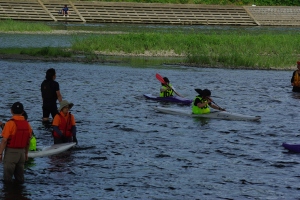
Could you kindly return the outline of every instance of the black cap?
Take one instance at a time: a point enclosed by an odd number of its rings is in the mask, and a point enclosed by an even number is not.
[[[211,91],[207,89],[202,90],[200,89],[195,89],[195,90],[200,96],[204,97],[211,96]]]
[[[21,114],[25,111],[24,110],[23,104],[19,102],[15,102],[12,106],[11,109],[14,114]]]

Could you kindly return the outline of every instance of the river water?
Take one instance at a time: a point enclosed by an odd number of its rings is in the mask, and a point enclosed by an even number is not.
[[[53,144],[50,131],[41,124],[42,111],[41,104],[40,85],[44,78],[46,70],[52,67],[56,69],[57,77],[63,98],[75,104],[71,111],[75,116],[77,124],[79,145],[69,151],[55,156],[31,159],[26,164],[25,181],[23,185],[6,186],[0,181],[0,198],[15,199],[264,199],[298,199],[300,186],[299,175],[300,169],[299,154],[290,153],[281,146],[282,142],[300,143],[299,125],[300,116],[298,111],[300,96],[291,92],[290,79],[293,71],[243,70],[198,68],[147,63],[138,67],[127,64],[93,64],[29,61],[18,61],[10,60],[0,60],[1,70],[0,77],[1,91],[0,120],[7,121],[10,117],[10,106],[16,101],[22,102],[29,116],[29,120],[37,138],[39,148]],[[160,83],[155,77],[156,73],[167,76],[178,92],[191,100],[197,95],[194,88],[211,89],[214,102],[232,112],[263,117],[260,122],[231,121],[212,119],[194,119],[187,117],[158,113],[151,107],[158,106],[186,109],[191,107],[152,101],[144,99],[143,94],[148,93],[158,94]],[[66,47],[71,45],[73,36],[54,35],[10,34],[0,34],[1,47],[42,47],[47,46]],[[3,165],[0,165],[0,174],[3,174]],[[75,37],[86,37],[83,34]]]
[[[10,117],[10,105],[16,101],[21,101],[24,105],[35,133],[40,148],[52,144],[50,131],[41,124],[42,111],[41,106],[40,85],[44,78],[46,70],[52,67],[56,69],[63,98],[75,104],[71,111],[76,116],[79,144],[70,151],[54,156],[31,159],[26,165],[25,182],[22,186],[9,187],[0,183],[2,190],[0,198],[57,199],[295,199],[299,198],[300,180],[299,182],[300,158],[299,154],[289,153],[281,146],[282,142],[300,142],[299,133],[299,96],[291,93],[290,81],[291,71],[272,71],[195,68],[180,66],[144,66],[139,68],[124,65],[71,63],[27,61],[0,60],[1,70],[0,78],[1,90],[0,120],[7,121]],[[178,92],[191,99],[196,95],[194,88],[209,88],[217,104],[231,112],[252,115],[261,115],[261,122],[232,121],[209,119],[203,120],[159,113],[153,110],[153,106],[163,106],[186,109],[191,107],[163,103],[147,100],[143,97],[144,93],[158,94],[160,83],[155,77],[156,73],[167,76]],[[4,167],[0,167],[1,175]]]

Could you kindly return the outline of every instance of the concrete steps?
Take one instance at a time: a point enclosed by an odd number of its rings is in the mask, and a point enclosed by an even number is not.
[[[199,25],[228,25],[251,26],[262,25],[266,26],[270,25],[287,26],[293,25],[297,26],[300,25],[300,7],[282,7],[244,6],[219,6],[192,4],[168,4],[146,3],[109,2],[89,1],[51,0],[0,0],[0,19],[26,20],[37,21],[63,21],[83,23],[130,23],[153,24]],[[70,13],[69,17],[63,17],[59,12],[64,5],[68,5]]]

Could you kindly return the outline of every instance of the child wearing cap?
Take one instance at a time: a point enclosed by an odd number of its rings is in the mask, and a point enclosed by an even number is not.
[[[60,114],[55,115],[52,125],[53,127],[53,132],[54,144],[57,144],[71,142],[76,142],[77,145],[78,143],[76,136],[76,125],[74,115],[72,115],[69,111],[73,106],[75,104],[69,102],[65,100],[60,101],[60,106],[58,110]]]
[[[32,129],[29,123],[24,119],[26,118],[22,115],[24,112],[24,106],[19,102],[17,102],[12,105],[11,109],[12,117],[6,124],[3,129],[2,134],[2,139],[0,145],[0,162],[4,161],[3,162],[4,167],[3,172],[4,182],[11,182],[13,181],[12,177],[14,176],[15,180],[20,183],[24,183],[24,166],[25,162],[28,158],[29,142],[32,135]],[[5,153],[4,160],[3,157],[3,153]]]
[[[210,107],[211,107],[218,110],[224,111],[226,110],[216,105],[212,104],[213,103],[214,103],[210,96],[211,96],[211,91],[207,89],[202,90],[200,89],[195,89],[195,90],[199,95],[196,96],[193,102],[192,106],[192,110],[193,114],[203,114],[210,113]]]
[[[300,61],[297,61],[297,70],[294,71],[291,79],[291,84],[293,87],[292,91],[295,92],[300,92]]]

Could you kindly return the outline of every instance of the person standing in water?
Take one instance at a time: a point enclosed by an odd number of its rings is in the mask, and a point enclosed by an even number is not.
[[[297,61],[297,70],[294,71],[291,79],[291,84],[293,87],[292,91],[295,92],[300,92],[300,61]]]
[[[58,114],[57,105],[57,99],[60,103],[62,100],[62,96],[60,92],[60,90],[59,83],[55,81],[56,77],[56,73],[55,69],[51,68],[46,71],[46,76],[44,81],[42,82],[41,86],[41,90],[43,105],[42,103],[43,116],[42,120],[43,124],[48,125],[50,125],[49,117],[51,113],[51,115],[54,120],[55,115]]]

